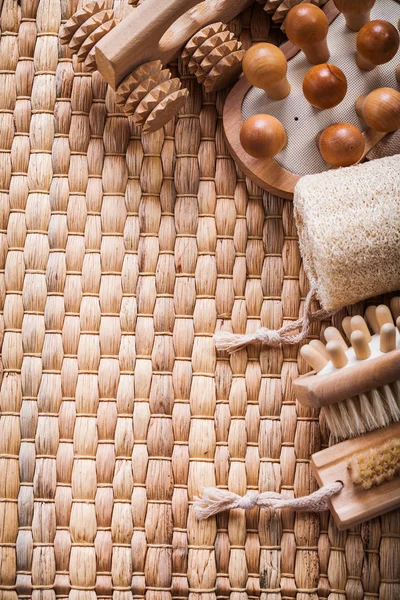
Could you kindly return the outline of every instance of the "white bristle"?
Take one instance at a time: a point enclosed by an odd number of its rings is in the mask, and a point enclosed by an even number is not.
[[[379,425],[375,415],[375,412],[369,398],[366,394],[362,394],[359,396],[360,404],[360,414],[361,418],[364,422],[368,431],[371,431],[379,427]]]
[[[354,429],[354,424],[352,421],[350,413],[347,406],[347,401],[346,405],[342,402],[337,405],[339,409],[340,419],[343,431],[345,432],[345,437],[347,438],[352,437]]]
[[[400,381],[395,381],[391,386],[396,401],[400,412]]]
[[[343,427],[339,411],[337,403],[336,404],[328,405],[323,408],[327,422],[328,426],[333,437],[337,440],[343,439],[346,437],[346,433]]]
[[[347,409],[350,421],[353,427],[353,432],[359,432],[355,434],[359,435],[367,432],[366,424],[361,416],[360,412],[360,402],[358,398],[353,398],[346,401],[346,409]]]
[[[386,385],[381,388],[381,393],[386,403],[387,407],[387,411],[390,417],[390,421],[396,422],[400,420],[400,409],[398,403],[398,401],[395,396],[391,386]]]
[[[400,421],[400,381],[390,386],[386,385],[378,390],[373,390],[367,394],[361,394],[358,399],[354,398],[346,400],[337,404],[327,406],[323,408],[329,429],[336,440],[346,439],[364,434],[364,433],[387,426],[392,422]]]
[[[378,422],[378,428],[386,426],[390,424],[391,420],[389,412],[384,398],[378,390],[372,390],[369,394],[372,401],[372,405],[374,412],[376,418]]]

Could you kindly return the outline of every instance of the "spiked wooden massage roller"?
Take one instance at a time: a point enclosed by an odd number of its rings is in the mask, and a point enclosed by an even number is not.
[[[339,479],[345,485],[340,493],[329,500],[337,525],[342,529],[376,516],[400,506],[400,481],[398,477],[385,477],[385,470],[390,471],[390,465],[383,465],[383,472],[379,474],[379,485],[358,486],[349,466],[352,457],[361,451],[371,448],[379,448],[389,440],[400,440],[400,296],[391,300],[391,310],[385,305],[367,307],[365,319],[359,315],[345,318],[342,323],[350,347],[336,328],[328,327],[325,332],[326,346],[320,340],[314,340],[301,349],[302,356],[315,370],[295,380],[293,385],[295,394],[300,403],[309,407],[320,407],[324,411],[328,426],[335,440],[352,438],[313,455],[312,468],[320,486],[328,485]],[[400,447],[396,454],[397,472],[400,461]]]
[[[179,78],[172,78],[170,70],[164,66],[180,55],[183,49],[182,58],[189,70],[203,85],[207,92],[218,91],[236,79],[241,70],[241,63],[244,53],[239,42],[224,23],[230,20],[251,4],[253,0],[205,0],[198,6],[200,0],[170,0],[163,2],[147,0],[134,9],[131,14],[118,23],[112,10],[105,10],[101,2],[94,0],[80,9],[65,23],[60,32],[60,42],[66,44],[88,71],[98,69],[104,78],[116,92],[116,104],[134,118],[136,124],[142,126],[145,134],[161,127],[177,113],[186,101],[188,90],[183,88]]]
[[[297,182],[302,175],[322,172],[333,166],[346,166],[345,161],[338,165],[326,158],[330,156],[338,157],[337,146],[344,152],[347,146],[352,153],[349,164],[363,160],[368,153],[390,130],[386,124],[380,125],[380,130],[367,119],[369,111],[362,109],[360,97],[364,98],[376,89],[385,90],[391,89],[395,98],[387,101],[397,106],[400,101],[400,94],[396,77],[396,68],[400,55],[397,30],[391,23],[397,23],[400,15],[400,4],[394,0],[360,0],[349,2],[329,1],[321,8],[302,2],[290,10],[284,23],[289,40],[280,47],[281,53],[264,50],[263,56],[260,48],[269,44],[258,44],[248,50],[243,61],[244,77],[233,87],[224,105],[223,124],[229,150],[243,172],[259,186],[281,197],[291,199]],[[251,132],[244,132],[245,145],[240,137],[243,122],[263,113],[279,120],[287,136],[287,144],[275,144],[275,155],[259,153],[259,148],[251,155],[251,142],[256,146],[262,144],[261,136],[275,138],[274,130],[258,129],[251,141]],[[319,135],[333,124],[349,126],[340,128],[326,153],[320,152]],[[358,148],[354,148],[355,127],[362,131],[363,139],[356,138]],[[328,75],[334,75],[332,89],[327,90]],[[316,78],[320,74],[321,88],[312,81],[311,74]],[[397,112],[396,129],[400,126],[400,112],[394,107]],[[376,51],[375,46],[383,45],[382,54]],[[309,24],[302,30],[301,19]],[[383,115],[382,103],[379,98],[378,104]],[[385,48],[388,37],[390,49]],[[347,76],[340,83],[339,76]],[[349,12],[351,6],[358,11]],[[346,13],[341,14],[338,7]]]

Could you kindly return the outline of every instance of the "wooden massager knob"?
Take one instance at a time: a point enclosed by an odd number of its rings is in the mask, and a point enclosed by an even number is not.
[[[347,27],[354,31],[359,31],[361,27],[370,21],[370,12],[374,5],[376,0],[333,0],[336,7],[345,17]]]
[[[374,20],[364,25],[359,32],[357,38],[357,64],[360,69],[367,71],[373,70],[376,66],[389,62],[395,55],[399,47],[399,35],[395,27],[387,21],[381,20]]]
[[[347,90],[347,81],[343,72],[337,66],[330,64],[321,64],[313,67],[307,72],[303,81],[303,92],[305,97],[310,104],[316,108],[321,109],[329,109],[339,104],[345,97]]]
[[[366,95],[360,96],[356,102],[356,112],[366,123],[370,128],[380,132],[390,132],[400,128],[400,92],[392,88],[379,88]]]
[[[352,165],[356,163],[362,158],[365,147],[365,140],[361,131],[356,127],[349,123],[341,122],[333,124],[325,129],[320,135],[318,139],[318,146],[322,156],[326,162],[334,167],[343,167]]]
[[[302,50],[306,56],[307,60],[312,64],[326,63],[330,55],[326,39],[329,25],[325,13],[317,6],[307,3],[303,3],[295,6],[289,11],[285,20],[286,35],[291,42]]]
[[[251,117],[244,122],[240,132],[240,141],[243,148],[249,155],[255,158],[262,159],[271,158],[282,150],[287,145],[287,134],[281,122],[273,116],[265,114],[259,114]]]
[[[290,86],[286,76],[287,70],[287,61],[282,51],[275,45],[268,43],[258,43],[249,48],[245,54],[242,63],[243,71],[248,81],[255,87],[263,89],[269,97],[275,100],[279,100],[285,98],[290,92]]]

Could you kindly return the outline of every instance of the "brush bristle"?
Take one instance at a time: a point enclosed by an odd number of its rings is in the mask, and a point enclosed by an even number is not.
[[[359,485],[365,490],[367,490],[374,486],[378,486],[384,482],[392,480],[396,475],[400,474],[400,438],[394,438],[375,448],[369,449],[368,451],[358,454],[349,462],[348,467],[351,472],[351,476],[354,484]]]
[[[357,398],[353,398],[334,405],[330,405],[323,408],[326,418],[328,426],[334,439],[338,441],[361,435],[369,431],[385,427],[391,423],[400,421],[400,383],[397,382],[391,385],[387,385],[377,390],[373,390],[367,394],[362,394]]]

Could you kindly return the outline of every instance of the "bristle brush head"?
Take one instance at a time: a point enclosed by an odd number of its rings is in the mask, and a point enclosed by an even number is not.
[[[394,438],[379,446],[358,454],[352,458],[348,465],[354,485],[360,485],[365,491],[374,486],[380,485],[385,481],[390,481],[400,473],[400,438]]]

